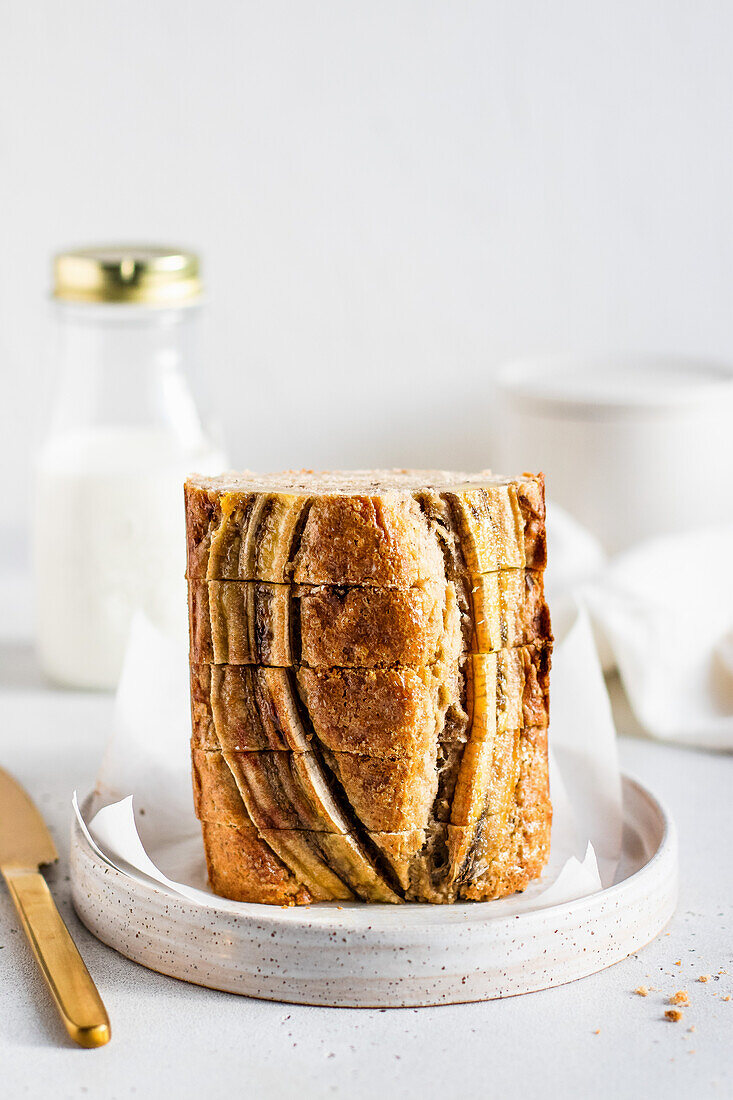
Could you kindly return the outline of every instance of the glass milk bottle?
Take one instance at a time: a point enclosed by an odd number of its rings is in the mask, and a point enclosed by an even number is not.
[[[159,628],[170,633],[186,631],[185,540],[182,483],[188,472],[219,473],[225,459],[205,434],[189,385],[197,367],[201,288],[197,257],[180,250],[145,246],[84,249],[57,255],[54,270],[54,345],[57,391],[50,432],[37,459],[34,511],[34,553],[38,652],[44,673],[57,683],[80,688],[109,689],[117,686],[132,616],[140,609]]]

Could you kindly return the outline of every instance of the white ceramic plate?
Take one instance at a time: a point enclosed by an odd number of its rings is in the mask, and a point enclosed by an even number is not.
[[[584,977],[623,959],[653,939],[671,918],[677,899],[677,842],[673,822],[654,796],[638,782],[624,776],[624,842],[616,884],[592,897],[509,916],[492,902],[449,906],[317,905],[301,908],[282,908],[217,900],[213,906],[199,906],[142,877],[125,874],[106,863],[92,850],[75,821],[71,848],[72,896],[78,916],[100,940],[150,969],[196,984],[260,998],[325,1006],[364,1007],[422,1006],[490,999],[533,991]]]

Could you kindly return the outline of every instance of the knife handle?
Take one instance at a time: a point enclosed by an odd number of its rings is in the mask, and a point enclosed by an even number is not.
[[[4,877],[37,961],[70,1037],[82,1047],[91,1048],[105,1045],[111,1037],[110,1024],[104,1004],[56,906],[43,875],[37,872],[15,871],[4,867]]]

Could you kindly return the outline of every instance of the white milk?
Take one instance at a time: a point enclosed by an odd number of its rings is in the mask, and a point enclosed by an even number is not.
[[[161,629],[175,633],[186,630],[185,537],[183,482],[188,472],[220,472],[224,457],[212,448],[184,455],[164,427],[103,427],[85,429],[51,438],[38,459],[35,507],[35,561],[38,652],[45,672],[58,683],[85,688],[112,688],[117,684],[132,616],[139,608]]]

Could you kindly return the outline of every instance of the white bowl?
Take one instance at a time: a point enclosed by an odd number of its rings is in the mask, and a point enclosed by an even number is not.
[[[733,519],[733,366],[684,357],[578,356],[526,360],[507,364],[498,373],[499,407],[497,427],[501,469],[545,471],[549,497],[565,508],[596,535],[609,552],[616,552],[650,535],[693,529]]]

